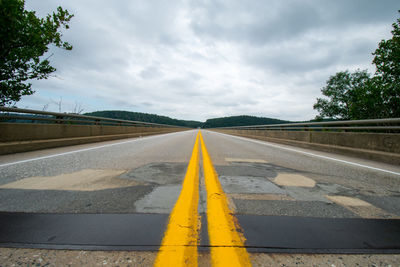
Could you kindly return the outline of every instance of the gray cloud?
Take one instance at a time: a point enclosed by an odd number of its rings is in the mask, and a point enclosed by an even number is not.
[[[288,1],[290,2],[274,1],[265,2],[257,1],[236,1],[233,5],[228,1],[217,1],[211,3],[194,6],[192,26],[196,33],[203,36],[209,36],[212,38],[220,38],[242,42],[250,43],[254,45],[261,45],[270,42],[275,42],[287,38],[293,38],[321,24],[322,19],[316,11],[314,6],[307,1]]]
[[[140,77],[144,79],[150,79],[158,77],[161,75],[162,75],[159,69],[155,66],[150,66],[142,70],[139,74]]]
[[[340,70],[361,68],[373,70],[371,64],[371,54],[381,39],[390,37],[391,24],[398,17],[397,12],[400,7],[397,0],[378,1],[348,0],[260,1],[256,0],[244,1],[202,1],[198,0],[180,1],[120,1],[92,0],[82,1],[26,0],[27,8],[37,10],[37,15],[44,16],[61,5],[75,15],[71,23],[71,29],[64,32],[64,39],[73,44],[75,48],[71,52],[53,48],[50,52],[52,64],[58,69],[55,76],[47,80],[32,81],[37,93],[22,100],[20,107],[42,108],[51,99],[63,98],[66,105],[73,105],[76,101],[82,104],[86,111],[112,109],[121,109],[165,115],[177,118],[203,120],[213,117],[245,114],[295,120],[306,120],[316,116],[312,106],[329,76]]]
[[[329,30],[361,24],[392,23],[392,18],[400,7],[397,0],[382,1],[374,0],[370,1],[358,0],[349,1],[345,0],[332,1],[324,0],[311,0],[298,1],[294,0],[282,1],[259,1],[255,0],[245,1],[223,1],[193,1],[191,7],[193,9],[191,25],[195,33],[201,36],[239,42],[246,42],[255,45],[262,45],[266,43],[279,42],[286,40],[292,40],[315,29],[322,29]]]

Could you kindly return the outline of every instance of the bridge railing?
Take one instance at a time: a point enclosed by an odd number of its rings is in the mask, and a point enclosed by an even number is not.
[[[211,130],[219,132],[238,136],[305,148],[316,150],[341,154],[348,156],[354,156],[366,159],[379,161],[397,165],[400,165],[400,118],[392,118],[388,119],[359,120],[345,121],[332,121],[293,123],[266,125],[241,126],[231,127],[215,128]]]
[[[19,122],[35,122],[33,121],[42,122],[62,124],[75,124],[98,125],[112,125],[119,126],[162,127],[167,127],[182,128],[182,126],[169,125],[165,124],[151,123],[136,121],[116,119],[92,116],[88,116],[84,115],[69,113],[62,113],[42,111],[28,109],[24,109],[5,107],[0,107],[0,122],[13,122],[11,121]]]
[[[322,131],[326,130],[343,131],[390,131],[400,131],[400,118],[390,118],[386,119],[376,119],[360,120],[338,121],[328,121],[314,122],[294,123],[276,124],[260,125],[242,126],[224,127],[218,127],[213,129],[222,129],[245,130],[287,130],[304,131],[317,130]]]

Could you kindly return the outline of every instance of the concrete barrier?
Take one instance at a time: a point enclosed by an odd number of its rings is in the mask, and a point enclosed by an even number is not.
[[[52,139],[65,138],[82,137],[97,136],[139,133],[156,132],[168,132],[175,131],[180,128],[154,127],[143,127],[121,126],[88,125],[49,124],[43,124],[13,123],[0,123],[0,142],[25,141]]]
[[[330,132],[308,131],[292,131],[256,130],[216,129],[215,131],[223,133],[256,139],[307,148],[353,156],[394,164],[400,164],[400,134],[396,133],[372,133],[350,132]]]
[[[157,134],[168,133],[186,130],[186,128],[164,127],[143,127],[121,126],[87,125],[50,124],[26,123],[0,123],[0,155],[14,153],[50,148],[96,142],[151,135]]]

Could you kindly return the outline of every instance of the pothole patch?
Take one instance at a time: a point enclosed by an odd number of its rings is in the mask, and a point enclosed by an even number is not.
[[[267,179],[263,177],[241,176],[220,176],[219,179],[224,191],[229,194],[231,193],[235,194],[246,193],[266,193],[283,194],[284,192],[283,190]]]
[[[173,185],[165,185],[156,187],[153,191],[142,198],[135,202],[135,209],[137,212],[150,213],[165,213],[167,214],[171,212],[179,196],[180,192],[182,188],[182,185],[171,184]]]
[[[334,196],[326,195],[325,197],[339,205],[344,207],[363,218],[372,219],[399,219],[400,217],[387,211],[380,208],[376,207],[369,203],[360,199],[351,197],[343,196]]]
[[[312,179],[299,174],[280,173],[277,177],[273,179],[273,182],[281,186],[285,186],[304,187],[314,187],[317,183]]]
[[[173,163],[164,162],[160,163],[152,163],[145,165],[139,167],[131,170],[121,175],[119,178],[126,180],[136,181],[155,184],[161,185],[176,184],[181,184],[185,176],[186,171],[187,167],[187,163]]]
[[[65,174],[61,174],[56,176],[42,177],[42,176],[26,178],[0,186],[0,188],[7,189],[43,190],[60,190],[83,191],[92,191],[141,185],[144,183],[117,178],[117,177],[126,171],[123,170],[110,170],[86,169],[81,171]]]
[[[355,198],[344,196],[332,196],[326,195],[325,197],[330,200],[340,205],[345,206],[372,206],[371,204],[365,201]]]

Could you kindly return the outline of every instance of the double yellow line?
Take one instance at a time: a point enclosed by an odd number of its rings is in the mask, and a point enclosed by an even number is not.
[[[222,188],[201,134],[200,131],[197,135],[191,158],[187,170],[180,195],[170,215],[169,222],[158,254],[155,262],[155,266],[198,266],[198,252],[197,247],[199,239],[200,226],[200,217],[198,213],[199,189],[199,139],[201,143],[205,183],[207,194],[207,213],[208,231],[211,249],[211,260],[213,266],[251,266],[249,256],[244,245],[244,238],[239,232],[239,225],[228,206],[227,198]]]

